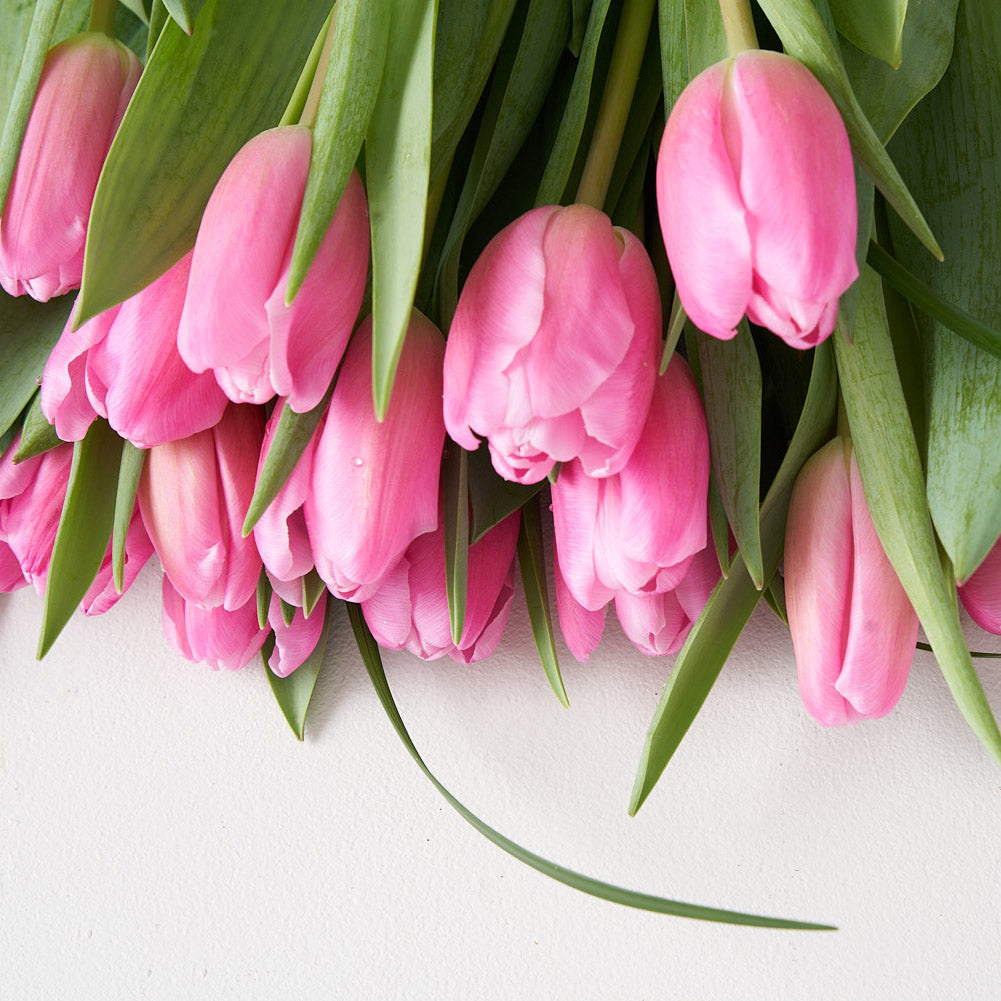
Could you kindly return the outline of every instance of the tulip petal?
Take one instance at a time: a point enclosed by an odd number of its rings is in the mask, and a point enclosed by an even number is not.
[[[1001,543],[996,543],[978,568],[963,586],[959,588],[959,595],[966,609],[979,626],[995,634],[1001,634]]]
[[[268,622],[274,632],[275,646],[268,663],[272,672],[279,677],[286,677],[303,664],[316,647],[323,627],[327,596],[325,591],[313,612],[308,619],[303,616],[301,609],[297,611],[291,623],[286,626],[281,611],[281,604],[277,595],[273,595],[268,615]]]
[[[588,661],[592,652],[596,649],[600,641],[604,626],[606,606],[593,610],[587,609],[574,598],[566,583],[560,570],[558,552],[554,567],[554,580],[558,619],[562,635],[570,652],[575,659],[583,663]]]

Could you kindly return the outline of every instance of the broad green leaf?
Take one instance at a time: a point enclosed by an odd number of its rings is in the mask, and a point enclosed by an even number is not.
[[[83,440],[75,444],[67,491],[49,565],[45,594],[43,616],[37,656],[40,660],[48,651],[94,581],[106,553],[113,529],[117,482],[123,442],[103,419],[94,421]]]
[[[195,18],[204,4],[205,0],[162,0],[167,12],[186,34],[191,35],[194,29]]]
[[[258,477],[242,530],[244,538],[250,534],[257,522],[285,484],[309,444],[326,410],[333,390],[332,385],[319,404],[312,410],[302,413],[295,412],[288,406],[282,405],[277,427]]]
[[[708,695],[738,637],[761,596],[747,572],[740,552],[732,562],[729,576],[718,584],[699,618],[694,625],[677,658],[648,731],[630,803],[629,814],[635,814],[654,787]],[[813,373],[799,423],[782,464],[762,505],[760,521],[765,583],[769,584],[781,560],[787,511],[793,483],[802,465],[824,441],[833,423],[836,401],[836,384],[832,347],[826,342],[815,349]]]
[[[765,584],[759,525],[762,385],[761,369],[755,345],[746,321],[741,321],[736,337],[726,342],[701,333],[697,337],[714,476],[722,502],[748,572],[759,591]]]
[[[413,307],[424,242],[425,219],[429,187],[434,39],[437,0],[395,0],[383,79],[366,138],[366,175],[372,239],[373,402],[378,420],[386,416],[395,374]]]
[[[571,35],[568,46],[574,58],[579,58],[585,41],[586,29],[590,23],[589,6],[593,17],[594,3],[590,0],[572,0],[573,17]],[[593,0],[598,4],[603,0]]]
[[[120,595],[124,587],[124,567],[126,551],[126,538],[134,512],[139,483],[147,452],[126,441],[123,445],[115,505],[112,544],[112,561],[113,577],[116,589]]]
[[[474,451],[466,453],[469,491],[472,513],[470,543],[475,544],[493,527],[520,508],[543,489],[545,481],[529,485],[517,483],[503,479],[494,470],[487,447],[484,443]]]
[[[271,690],[286,720],[299,741],[303,741],[307,713],[318,676],[323,663],[329,632],[332,626],[332,610],[335,602],[330,601],[327,605],[324,621],[317,644],[304,662],[284,679],[275,674],[268,664],[274,644],[273,635],[269,638],[261,652]]]
[[[552,689],[563,706],[568,708],[569,702],[561,676],[555,645],[548,594],[547,577],[539,502],[536,497],[521,508],[521,518],[517,549],[522,581],[534,639],[544,671]]]
[[[998,262],[1001,258],[1001,111],[1001,65],[996,57],[1001,48],[1001,19],[996,5],[986,0],[970,0],[959,7],[953,59],[939,86],[915,109],[901,127],[892,144],[894,155],[905,167],[947,252],[944,265],[926,261],[907,234],[891,220],[895,257],[940,298],[995,329],[1001,329],[1001,283],[998,279]],[[939,318],[917,315],[925,347],[928,415],[927,472],[928,503],[937,533],[960,582],[970,576],[1001,534],[1001,361],[957,336]]]
[[[724,29],[718,3],[710,3],[703,0],[660,0],[658,6],[665,114],[669,114],[681,93],[690,80],[707,67],[727,57],[728,53]]]
[[[300,287],[330,225],[361,149],[377,98],[384,70],[392,4],[385,0],[338,0],[329,62],[322,88],[313,135],[312,155],[292,257],[286,299],[290,301]]]
[[[446,590],[452,640],[457,647],[460,643],[465,623],[468,577],[469,525],[469,495],[466,451],[454,443],[449,443],[443,461],[441,490],[442,498],[446,580]]]
[[[860,49],[878,58],[893,67],[898,67],[902,57],[902,37],[905,19],[908,9],[908,0],[830,0],[831,9],[839,32]]]
[[[837,327],[834,336],[841,390],[867,503],[879,538],[912,604],[957,703],[975,733],[1001,763],[1001,736],[973,666],[959,620],[955,588],[943,570],[925,498],[921,463],[897,371],[885,315],[879,277],[868,267],[863,274],[859,314],[851,343]]]
[[[251,17],[243,0],[206,0],[189,38],[173,20],[165,24],[110,150],[96,190],[89,226],[80,301],[81,323],[138,292],[180,259],[193,245],[202,212],[217,181],[233,156],[253,135],[277,123],[291,95],[299,71],[329,10],[323,4],[257,4]]]
[[[348,602],[348,615],[362,659],[382,706],[406,749],[422,772],[451,807],[479,833],[511,856],[546,876],[577,890],[611,902],[644,910],[688,918],[737,924],[807,930],[834,930],[832,926],[757,916],[744,913],[700,906],[628,890],[584,875],[542,858],[513,841],[486,824],[455,798],[430,770],[421,757],[406,728],[392,694],[378,648],[368,628],[358,605]]]
[[[759,0],[759,4],[776,30],[787,51],[806,65],[825,87],[842,115],[854,154],[899,216],[930,252],[941,260],[942,252],[929,226],[862,108],[853,90],[835,43],[828,33],[811,0]]]
[[[590,103],[595,64],[598,48],[611,0],[595,0],[592,4],[573,81],[555,142],[548,161],[535,201],[536,206],[550,205],[560,203],[571,172],[584,129]],[[575,28],[578,11],[575,3]]]
[[[38,388],[48,356],[65,328],[73,303],[73,296],[66,296],[41,304],[27,296],[13,297],[0,290],[0,409],[0,433],[5,432],[19,415]]]
[[[56,433],[54,428],[46,419],[41,409],[40,393],[36,391],[26,411],[21,429],[21,435],[14,461],[16,463],[38,456],[63,443]]]

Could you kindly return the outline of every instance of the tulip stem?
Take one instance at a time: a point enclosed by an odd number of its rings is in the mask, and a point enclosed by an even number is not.
[[[88,30],[94,32],[100,32],[111,38],[115,38],[114,23],[118,0],[92,0],[90,18]]]
[[[330,58],[335,30],[336,18],[336,5],[329,16],[326,34],[324,39],[323,46],[303,109],[298,123],[312,129],[316,121],[319,103]]]
[[[604,203],[635,91],[644,52],[649,34],[654,8],[654,0],[625,0],[621,14],[607,78],[590,147],[576,196],[576,202],[590,205],[601,210]]]
[[[755,50],[759,48],[749,0],[719,0],[720,11],[726,36],[729,55],[734,56],[744,51]]]

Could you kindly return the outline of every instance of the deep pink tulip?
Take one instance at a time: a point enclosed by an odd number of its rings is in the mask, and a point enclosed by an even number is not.
[[[246,666],[260,650],[268,634],[268,628],[260,628],[257,616],[256,598],[252,597],[242,605],[230,610],[220,606],[208,608],[185,599],[172,585],[168,576],[164,575],[162,584],[163,626],[169,642],[181,655],[190,660],[204,662],[214,669],[237,669]]]
[[[466,280],[449,333],[444,372],[444,421],[452,439],[471,450],[486,436],[495,470],[506,479],[530,483],[541,481],[557,463],[578,459],[589,476],[604,476],[617,472],[629,457],[639,435],[653,389],[661,331],[660,300],[653,268],[641,243],[629,231],[613,227],[607,216],[585,204],[566,207],[548,206],[532,210],[502,230],[487,246]]]
[[[11,295],[28,294],[42,302],[80,286],[87,226],[96,185],[103,163],[142,69],[136,57],[126,46],[99,33],[89,32],[60,43],[47,54],[20,153],[0,221],[0,285]]]
[[[263,404],[276,395],[286,396],[292,409],[300,413],[316,406],[327,390],[350,337],[364,294],[368,264],[369,234],[366,197],[358,174],[353,171],[334,217],[303,284],[289,307],[285,305],[290,263],[311,157],[312,132],[299,125],[271,129],[253,138],[237,153],[218,183],[206,207],[195,244],[190,283],[179,330],[179,352],[192,371],[211,370],[231,401]]]
[[[64,441],[81,440],[95,417],[105,417],[118,434],[143,449],[193,435],[218,423],[228,402],[211,374],[194,374],[182,361],[177,349],[177,326],[183,304],[191,257],[190,253],[140,293],[73,330],[72,317],[47,362],[42,381],[41,397],[42,411]]]
[[[990,551],[978,568],[965,584],[959,588],[959,595],[966,609],[974,620],[984,629],[996,634],[1001,634],[1001,540]]]
[[[469,548],[466,616],[459,645],[452,643],[446,588],[444,531],[442,526],[415,539],[397,565],[384,579],[377,592],[362,603],[362,611],[375,639],[382,646],[391,649],[406,649],[427,661],[447,655],[459,663],[471,663],[488,657],[496,647],[505,626],[514,592],[514,563],[520,520],[515,513],[493,528],[478,542]]]
[[[836,437],[804,464],[794,487],[787,519],[784,566],[787,609],[803,700],[810,714],[825,726],[884,716],[897,703],[905,685],[917,638],[918,620],[880,544],[868,509],[851,443]]]
[[[299,667],[310,656],[319,640],[323,625],[327,600],[327,592],[323,593],[308,618],[304,616],[302,608],[298,607],[290,623],[286,624],[283,619],[279,594],[276,590],[272,595],[268,613],[268,623],[274,632],[275,645],[267,664],[275,675],[285,678]]]
[[[230,404],[216,427],[149,450],[139,485],[138,498],[143,520],[167,576],[186,603],[211,608],[222,605],[227,611],[236,611],[254,597],[262,564],[252,537],[242,537],[242,526],[254,488],[257,463],[263,436],[263,417],[259,408]]]
[[[731,338],[742,315],[776,333],[793,347],[810,348],[830,335],[836,321],[838,299],[859,275],[854,254],[857,233],[854,173],[849,142],[842,119],[827,92],[802,64],[781,53],[760,50],[743,52],[706,69],[686,87],[671,112],[662,141],[657,168],[657,194],[661,225],[670,263],[686,313],[698,327],[717,338]]]
[[[303,507],[317,572],[336,596],[358,602],[370,597],[416,536],[433,530],[438,522],[438,482],[445,432],[441,411],[443,337],[432,323],[415,310],[405,341],[386,418],[381,424],[374,416],[372,389],[372,318],[362,322],[346,354],[314,453],[310,487]]]
[[[563,467],[552,491],[556,546],[562,577],[576,600],[590,610],[598,610],[621,591],[638,595],[660,593],[673,589],[683,578],[694,555],[706,546],[709,444],[705,413],[695,382],[685,360],[675,354],[663,377],[658,378],[642,433],[628,461],[617,474],[599,479],[588,476],[578,460]]]

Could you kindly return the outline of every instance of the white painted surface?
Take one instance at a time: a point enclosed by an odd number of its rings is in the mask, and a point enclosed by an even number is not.
[[[341,617],[304,745],[297,744],[274,705],[261,669],[221,675],[175,657],[160,634],[158,574],[147,568],[133,591],[104,619],[74,619],[44,663],[33,661],[42,603],[28,590],[0,599],[0,953],[0,997],[7,999],[275,999],[285,997],[390,999],[995,998],[1001,971],[1001,771],[967,731],[929,654],[918,653],[905,697],[887,720],[833,732],[814,726],[799,704],[788,640],[766,610],[756,615],[686,741],[643,810],[630,820],[626,807],[642,742],[669,664],[635,654],[614,625],[590,665],[563,664],[572,709],[561,710],[536,664],[524,612],[516,612],[498,655],[472,668],[387,655],[387,672],[416,743],[444,783],[486,821],[537,852],[592,875],[676,899],[839,924],[837,933],[799,933],[717,926],[633,911],[583,896],[530,871],[486,842],[448,807],[412,763],[381,711]],[[988,660],[980,670],[996,712],[1001,713],[1001,666]],[[1000,649],[997,639],[974,633],[983,648]]]

